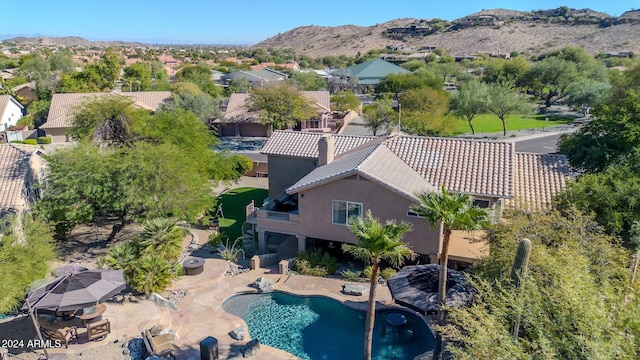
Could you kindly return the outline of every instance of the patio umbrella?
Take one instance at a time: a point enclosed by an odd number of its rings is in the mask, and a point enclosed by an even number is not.
[[[36,289],[29,294],[25,300],[22,310],[26,311],[30,309],[56,311],[69,311],[91,306],[97,303],[105,300],[121,292],[126,286],[126,282],[124,278],[123,270],[94,269],[59,277],[48,283]]]
[[[68,274],[57,278],[30,292],[27,296],[21,310],[29,313],[39,339],[43,340],[36,318],[37,310],[60,311],[70,311],[94,305],[119,293],[126,287],[123,270],[94,269]],[[43,347],[45,355],[49,359],[47,348]]]
[[[387,283],[395,302],[402,305],[424,314],[437,311],[439,309],[438,302],[438,289],[440,266],[435,264],[424,265],[406,266],[396,274],[389,279]],[[452,307],[467,305],[471,300],[476,291],[469,283],[464,273],[450,269],[447,272],[447,288],[446,305]]]

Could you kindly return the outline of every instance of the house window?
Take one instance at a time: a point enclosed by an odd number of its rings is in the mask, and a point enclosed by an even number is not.
[[[334,200],[332,202],[332,223],[340,225],[348,225],[348,219],[353,216],[362,217],[362,203],[358,203],[346,201]]]
[[[474,206],[481,208],[489,208],[490,206],[490,202],[491,201],[487,200],[474,199],[473,203],[473,207]]]
[[[309,128],[313,128],[315,129],[320,128],[320,124],[319,120],[315,119],[309,121]]]
[[[413,211],[409,210],[408,212],[407,210],[407,216],[410,217],[415,217],[424,218],[424,216],[422,216],[417,213]]]

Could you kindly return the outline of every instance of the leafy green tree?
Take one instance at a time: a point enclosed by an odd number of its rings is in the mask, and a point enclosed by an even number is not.
[[[103,88],[113,89],[117,80],[119,79],[123,61],[118,51],[115,47],[108,47],[102,55],[100,60],[94,64],[98,73],[101,77],[103,82],[102,85]]]
[[[575,180],[568,183],[565,191],[558,196],[557,206],[562,209],[574,207],[587,213],[594,213],[597,221],[609,232],[621,235],[625,238],[629,238],[629,233],[632,223],[640,218],[640,150],[636,150],[616,163],[612,163],[601,172],[584,174]]]
[[[42,100],[36,100],[27,105],[27,113],[32,116],[34,125],[39,126],[45,122],[46,122],[51,102]]]
[[[243,78],[235,78],[231,80],[227,89],[227,93],[229,94],[236,93],[248,93],[251,88],[251,84],[247,79]]]
[[[314,72],[307,72],[293,71],[290,77],[292,84],[299,89],[305,91],[316,91],[321,90],[326,88],[327,86],[323,78]]]
[[[89,139],[97,143],[105,143],[109,145],[126,145],[133,140],[133,135],[131,131],[132,122],[139,118],[150,115],[147,110],[134,108],[132,99],[118,95],[108,95],[98,97],[81,105],[75,109],[75,115],[72,122],[73,126],[68,132],[74,139],[81,140]]]
[[[343,112],[350,111],[348,110],[359,111],[360,109],[360,102],[357,96],[353,92],[349,91],[341,91],[331,96],[331,102],[335,104],[335,110]]]
[[[446,299],[447,273],[450,238],[453,230],[459,230],[470,231],[479,230],[489,225],[489,215],[486,209],[479,208],[473,205],[473,199],[469,194],[461,193],[451,193],[443,185],[440,192],[430,192],[417,194],[418,203],[411,207],[412,211],[425,218],[434,229],[442,229],[442,244],[439,262],[440,267],[438,291],[438,301],[440,308],[438,320],[440,325],[444,325],[445,314],[444,309]],[[442,335],[439,331],[436,343],[436,351],[433,358],[438,358],[439,350],[441,346]]]
[[[382,98],[376,100],[373,104],[366,105],[363,109],[363,113],[364,125],[371,130],[375,137],[377,134],[378,130],[388,128],[396,117],[395,113],[390,104],[390,100]]]
[[[621,90],[614,89],[612,92],[618,95],[604,105],[597,107],[594,112],[596,118],[583,126],[573,134],[562,136],[559,141],[559,151],[567,156],[570,163],[574,168],[588,172],[596,172],[603,171],[608,165],[619,162],[634,151],[640,144],[640,94],[635,89]]]
[[[474,285],[477,290],[473,306],[451,309],[449,314],[450,324],[441,330],[454,340],[448,348],[455,359],[632,359],[638,356],[639,319],[635,313],[640,308],[637,299],[638,287],[630,284],[628,266],[630,262],[629,253],[612,237],[603,233],[601,228],[592,219],[575,211],[538,213],[517,211],[504,214],[508,220],[489,229],[487,238],[491,252],[487,258],[478,260],[471,269]],[[526,283],[519,291],[514,291],[509,275],[518,241],[526,236],[533,243]],[[516,313],[522,313],[522,326],[516,340],[509,333]]]
[[[449,103],[449,94],[441,88],[435,89],[428,87],[422,87],[405,91],[400,97],[401,115],[401,129],[405,132],[424,136],[429,135],[442,136],[451,135],[457,127],[455,119],[446,115],[448,111]]]
[[[27,213],[20,220],[16,217],[4,218],[0,233],[2,237],[0,243],[0,293],[0,314],[5,314],[15,310],[24,299],[28,286],[35,281],[46,276],[49,271],[49,263],[55,259],[55,247],[52,234],[52,230],[49,225],[39,218]]]
[[[566,91],[570,84],[578,80],[579,76],[575,63],[555,57],[548,57],[532,66],[528,72],[524,75],[522,84],[532,90],[539,98],[545,102],[545,106],[549,107],[555,102],[566,96]]]
[[[308,120],[318,115],[318,109],[314,107],[310,99],[306,97],[298,90],[287,82],[282,81],[275,84],[268,84],[258,89],[251,91],[246,104],[248,111],[254,111],[258,113],[260,123],[277,129],[282,129],[294,126],[297,122]]]
[[[216,98],[220,96],[222,89],[213,82],[211,72],[211,68],[205,64],[199,64],[197,65],[187,65],[180,69],[176,74],[177,81],[191,82],[197,85],[204,92]]]
[[[146,91],[150,90],[152,78],[151,67],[148,63],[140,62],[136,62],[127,67],[124,68],[124,72],[123,81],[129,91]]]
[[[472,81],[461,85],[459,89],[451,95],[449,108],[452,113],[457,116],[466,120],[471,128],[472,134],[475,134],[475,130],[472,122],[475,117],[485,112],[486,108],[487,93],[488,89],[485,84],[478,81]]]
[[[611,85],[607,82],[600,82],[589,79],[575,82],[569,85],[566,91],[567,95],[567,105],[579,108],[581,108],[585,116],[588,114],[586,109],[603,104],[609,97],[611,92]]]
[[[403,235],[411,228],[410,224],[402,222],[398,224],[394,221],[388,221],[383,224],[372,215],[371,211],[367,210],[364,217],[352,217],[349,221],[349,227],[358,241],[356,245],[348,244],[343,244],[343,250],[368,264],[372,264],[372,269],[370,281],[370,287],[365,330],[364,355],[364,360],[370,360],[372,353],[372,340],[375,317],[375,297],[378,280],[380,263],[383,259],[396,268],[401,267],[406,259],[413,259],[415,254],[402,239]]]
[[[518,83],[529,70],[531,66],[529,64],[523,57],[516,57],[518,58],[508,60],[492,58],[486,60],[486,64],[482,80],[488,83],[493,83],[508,82],[513,84]]]
[[[442,89],[443,85],[437,75],[429,71],[419,71],[421,72],[399,74],[393,73],[388,75],[381,79],[375,89],[376,94],[393,94],[396,100],[400,99],[400,94],[409,89],[416,89],[424,87],[428,87],[434,89]]]
[[[73,60],[71,53],[65,52],[58,52],[51,55],[48,59],[50,66],[51,70],[55,72],[68,73],[72,73],[75,69],[76,65]]]
[[[532,107],[528,102],[526,98],[520,95],[512,85],[507,83],[502,83],[498,84],[489,84],[487,91],[487,98],[486,109],[495,115],[501,120],[503,127],[503,134],[505,137],[507,133],[506,122],[506,116],[513,114],[526,114],[532,112]]]
[[[65,234],[78,224],[92,222],[101,216],[116,216],[122,220],[123,225],[132,220],[160,217],[173,217],[186,220],[194,219],[211,204],[210,180],[216,181],[236,178],[239,160],[216,152],[212,149],[215,139],[197,116],[190,112],[182,109],[170,112],[160,112],[152,116],[145,111],[139,113],[123,100],[114,98],[87,104],[78,110],[78,114],[83,112],[112,115],[96,120],[90,117],[77,122],[78,127],[73,131],[83,140],[75,146],[62,149],[49,156],[50,172],[44,197],[38,204],[38,209],[51,221],[56,224],[60,234]],[[124,141],[108,141],[90,142],[104,123],[108,123],[113,117],[119,129],[116,133]],[[99,110],[101,105],[105,105],[103,112]]]
[[[36,84],[36,93],[39,99],[44,100],[50,100],[52,91],[55,87],[55,80],[54,73],[51,69],[50,63],[44,58],[36,55],[22,62],[19,69],[18,74],[25,77],[30,81],[34,81]]]

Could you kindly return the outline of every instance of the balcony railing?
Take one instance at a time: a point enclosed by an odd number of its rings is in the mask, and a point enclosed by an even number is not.
[[[290,221],[290,214],[288,213],[273,211],[266,211],[266,217],[270,219],[280,220],[285,221]]]

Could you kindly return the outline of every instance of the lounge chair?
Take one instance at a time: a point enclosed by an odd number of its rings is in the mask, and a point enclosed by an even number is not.
[[[90,341],[96,339],[103,340],[110,332],[110,323],[108,319],[103,319],[86,324],[88,338]]]
[[[173,357],[173,344],[171,339],[171,335],[167,334],[163,334],[152,336],[148,329],[142,332],[142,337],[146,347],[150,355],[165,358],[171,356]]]
[[[69,341],[75,338],[78,338],[77,327],[74,326],[70,327],[56,327],[53,325],[46,325],[40,324],[40,331],[43,337],[53,341],[59,341],[65,345],[65,348],[68,348]]]

